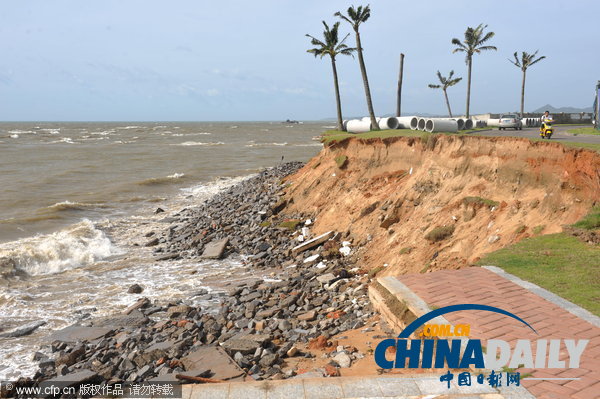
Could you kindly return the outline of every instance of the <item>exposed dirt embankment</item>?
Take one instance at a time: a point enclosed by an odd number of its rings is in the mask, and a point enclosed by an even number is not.
[[[460,267],[471,263],[484,254],[533,235],[560,232],[564,225],[575,222],[586,214],[595,201],[600,201],[600,154],[587,150],[570,149],[552,142],[532,142],[526,139],[452,136],[438,135],[428,139],[410,138],[373,139],[369,140],[349,139],[326,148],[289,180],[293,182],[286,194],[292,199],[285,212],[301,212],[316,218],[314,230],[318,234],[330,230],[345,232],[360,249],[357,255],[363,267],[372,268],[388,265],[385,273],[403,273]]]

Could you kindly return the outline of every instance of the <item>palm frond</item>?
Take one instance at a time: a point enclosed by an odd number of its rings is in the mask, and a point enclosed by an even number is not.
[[[533,61],[528,65],[531,66],[542,60],[546,58],[546,56],[540,56],[539,58]]]
[[[428,87],[433,89],[437,89],[441,88],[441,85],[431,84],[429,84]]]

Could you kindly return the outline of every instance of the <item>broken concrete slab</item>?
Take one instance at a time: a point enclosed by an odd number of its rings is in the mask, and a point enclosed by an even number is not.
[[[40,382],[40,387],[49,387],[53,386],[58,387],[65,387],[78,386],[85,383],[99,382],[103,379],[98,374],[90,370],[85,369],[80,371],[60,376],[44,381]]]
[[[296,254],[315,247],[322,244],[333,237],[336,233],[334,231],[330,231],[307,241],[306,241],[293,248],[292,251],[295,255]]]
[[[223,348],[227,350],[231,353],[239,352],[245,355],[249,354],[253,354],[257,348],[261,347],[260,343],[254,340],[248,339],[238,339],[234,338],[228,340],[221,344]]]
[[[316,315],[316,311],[312,310],[298,316],[297,319],[301,321],[310,321],[315,320],[317,313]]]
[[[0,333],[0,338],[12,338],[19,337],[31,334],[34,331],[41,326],[45,325],[47,323],[44,321],[36,321],[16,328],[11,331]]]
[[[228,238],[223,238],[225,239],[211,241],[205,248],[202,255],[202,258],[207,259],[221,259],[229,240]]]
[[[101,327],[85,327],[77,325],[73,325],[53,333],[46,337],[44,341],[51,342],[57,341],[71,343],[81,341],[92,341],[104,337],[113,332],[113,328]]]
[[[150,305],[150,301],[148,298],[144,297],[139,299],[134,303],[128,307],[123,311],[123,314],[129,314],[136,310],[138,310],[142,308],[144,308]]]
[[[235,362],[222,348],[215,346],[203,347],[198,349],[181,359],[181,361],[186,370],[211,369],[211,374],[210,378],[222,380],[243,381],[245,373]],[[181,373],[187,375],[187,372]]]
[[[326,285],[329,284],[337,278],[333,273],[328,273],[317,277],[317,281],[318,281],[322,284]]]
[[[135,328],[143,326],[149,323],[151,321],[148,317],[138,310],[134,310],[128,314],[119,315],[114,317],[110,316],[92,321],[92,325],[95,327],[128,328]]]

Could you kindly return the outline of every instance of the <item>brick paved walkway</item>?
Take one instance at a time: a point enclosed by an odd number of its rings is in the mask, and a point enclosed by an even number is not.
[[[517,339],[590,339],[582,357],[579,369],[546,369],[538,370],[520,369],[520,373],[532,373],[532,378],[581,378],[577,380],[523,380],[523,385],[533,394],[542,399],[585,399],[600,398],[600,328],[576,316],[562,308],[485,268],[472,267],[459,270],[438,271],[426,274],[405,275],[396,278],[431,306],[441,307],[456,304],[471,303],[495,306],[511,312],[522,318],[536,329],[539,335],[535,335],[530,329],[512,318],[494,313],[482,311],[464,311],[443,315],[451,324],[471,324],[471,337],[482,339],[500,339],[511,342],[513,347]],[[560,360],[566,359],[566,350],[561,349]]]

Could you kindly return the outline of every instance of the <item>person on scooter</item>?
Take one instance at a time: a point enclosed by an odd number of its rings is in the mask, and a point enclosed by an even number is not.
[[[542,123],[546,121],[547,120],[552,120],[553,118],[549,113],[549,112],[547,109],[542,116],[541,119]]]
[[[548,110],[546,110],[540,119],[541,120],[540,129],[540,135],[544,138],[550,138],[552,134],[551,122],[552,124],[553,120],[553,119],[552,115],[550,115]]]

